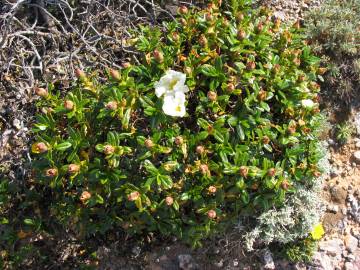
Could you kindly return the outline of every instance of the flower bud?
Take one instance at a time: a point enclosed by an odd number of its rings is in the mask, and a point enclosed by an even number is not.
[[[300,28],[300,20],[298,20],[293,24],[293,28],[297,29],[298,31]]]
[[[206,37],[203,35],[201,35],[199,39],[199,43],[202,47],[206,47],[208,42]]]
[[[130,193],[127,198],[128,198],[129,201],[133,201],[137,200],[140,196],[140,193],[138,191],[134,191]]]
[[[213,20],[213,17],[211,13],[206,13],[205,18],[206,20],[210,22],[211,21]]]
[[[122,65],[123,68],[127,68],[131,67],[131,63],[127,62],[124,62]]]
[[[180,14],[187,14],[188,12],[188,8],[186,6],[182,6],[178,8],[180,9],[178,10]]]
[[[237,34],[237,38],[240,40],[242,40],[246,38],[246,33],[243,29],[239,29],[241,30],[238,30]]]
[[[267,144],[271,141],[270,140],[268,136],[263,136],[262,138],[262,142],[263,144]]]
[[[46,89],[37,87],[35,89],[36,96],[37,95],[41,97],[45,97],[44,98],[48,96],[48,91]]]
[[[267,172],[267,174],[270,178],[271,177],[275,176],[276,172],[276,169],[275,168],[270,168]]]
[[[279,72],[281,67],[279,64],[275,64],[273,67],[273,71],[275,74]]]
[[[227,91],[229,92],[233,92],[235,89],[235,85],[232,83],[228,83],[227,86]]]
[[[216,101],[217,97],[217,93],[213,91],[208,91],[207,96],[207,98],[211,101]]]
[[[209,169],[207,165],[205,164],[201,164],[199,168],[201,173],[204,175],[208,174],[209,173]]]
[[[253,183],[251,186],[252,191],[253,190],[257,190],[259,188],[259,184],[257,183]]]
[[[301,60],[297,57],[295,58],[294,58],[293,62],[296,66],[300,66],[301,62]]]
[[[115,101],[108,101],[110,102],[106,103],[105,108],[106,106],[106,109],[110,110],[114,110],[113,111],[117,109],[118,107],[118,103]]]
[[[315,177],[320,177],[321,176],[321,172],[317,171],[314,171],[313,174]]]
[[[263,28],[263,26],[262,22],[259,22],[257,26],[256,25],[256,30],[258,33],[262,32]]]
[[[287,127],[289,128],[287,129],[289,134],[294,134],[296,131],[296,126],[290,125],[292,126]]]
[[[153,147],[154,145],[153,141],[150,139],[146,139],[144,143],[147,148],[149,149]]]
[[[204,146],[199,145],[199,146],[196,147],[196,152],[201,155],[202,154],[206,151],[205,150]]]
[[[257,96],[260,101],[264,101],[265,100],[267,96],[267,92],[261,89],[258,94],[258,96]]]
[[[157,49],[156,48],[153,52],[153,56],[155,60],[159,63],[162,63],[164,61],[164,57],[162,52]]]
[[[246,68],[247,70],[251,70],[255,69],[256,65],[254,61],[249,61],[248,63],[247,61]]]
[[[90,199],[91,197],[91,193],[87,191],[83,191],[80,197],[80,201],[83,203],[84,203]]]
[[[281,188],[285,190],[289,190],[288,189],[290,186],[289,182],[285,179],[286,180],[283,180],[281,184]]]
[[[73,110],[74,106],[74,103],[70,100],[65,100],[64,103],[64,108],[67,110]]]
[[[297,80],[299,82],[304,82],[306,78],[307,77],[303,74],[299,75],[299,76]]]
[[[48,148],[45,143],[41,142],[37,142],[39,143],[35,143],[33,146],[33,152],[39,153],[43,153],[49,150],[48,149]]]
[[[217,215],[215,210],[209,210],[207,213],[208,218],[213,219],[215,219]]]
[[[181,136],[177,136],[175,139],[175,144],[178,145],[182,145],[184,141],[182,137]]]
[[[114,153],[115,149],[112,145],[106,145],[105,144],[104,149],[103,151],[105,155],[110,155]]]
[[[227,26],[228,28],[230,24],[229,21],[225,18],[223,18],[223,22],[222,23],[223,27],[227,28]]]
[[[172,39],[176,42],[178,42],[180,40],[180,36],[178,32],[173,32],[172,35]]]
[[[236,18],[237,22],[240,22],[244,20],[244,16],[243,13],[239,12],[236,14]]]
[[[70,164],[68,167],[68,171],[70,174],[74,174],[80,171],[80,166],[76,164]]]
[[[215,186],[209,186],[208,189],[209,193],[213,193],[212,194],[216,193],[217,189]]]
[[[327,70],[327,68],[321,67],[319,68],[318,69],[318,73],[321,75],[325,74],[325,73]]]
[[[49,168],[51,169],[47,169],[45,174],[46,174],[47,177],[54,177],[58,175],[58,170],[55,168]]]
[[[186,26],[187,25],[187,21],[183,18],[180,18],[179,21],[181,24],[181,25]]]
[[[79,79],[85,79],[86,77],[86,75],[84,71],[78,68],[76,69],[75,70],[75,76]]]
[[[182,55],[177,56],[179,57],[179,61],[181,62],[185,62],[187,59],[187,57],[186,56],[181,54]]]
[[[174,199],[170,196],[167,196],[165,199],[165,201],[166,205],[170,206],[174,203]]]
[[[41,110],[42,113],[47,114],[54,112],[54,109],[53,109],[49,107],[42,107]]]
[[[276,17],[274,24],[274,28],[277,29],[280,27],[281,23],[281,19],[277,18]]]
[[[118,70],[110,69],[109,72],[112,78],[113,79],[119,81],[121,80],[121,75],[119,71]]]
[[[120,106],[123,107],[125,107],[127,104],[127,102],[125,98],[122,98],[121,103],[120,101]]]
[[[190,67],[186,67],[185,66],[184,71],[187,75],[190,75],[192,72],[192,68]]]
[[[247,166],[241,166],[240,169],[240,175],[245,178],[247,177],[249,170]]]

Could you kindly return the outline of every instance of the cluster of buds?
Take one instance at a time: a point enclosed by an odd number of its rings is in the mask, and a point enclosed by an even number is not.
[[[134,191],[130,193],[127,198],[128,198],[129,201],[135,201],[140,197],[140,193],[138,191]]]
[[[58,170],[55,168],[49,168],[51,169],[47,169],[45,173],[46,176],[49,177],[54,177],[58,175]]]
[[[80,170],[80,166],[77,164],[70,164],[68,167],[68,172],[71,174],[75,174],[79,172]]]
[[[37,87],[35,89],[35,94],[41,97],[42,97],[46,98],[49,94],[47,90],[45,88],[41,88]]]
[[[65,109],[70,111],[74,109],[74,102],[70,100],[65,100],[64,103],[64,107]]]
[[[296,131],[296,123],[294,123],[290,125],[289,126],[287,130],[289,134],[294,134]]]
[[[91,193],[87,191],[83,191],[80,197],[80,201],[83,203],[84,203],[90,199],[91,197]]]
[[[262,32],[263,28],[263,23],[261,22],[260,21],[256,27],[256,29],[255,29],[257,33],[258,33]]]
[[[104,149],[103,151],[105,155],[110,155],[114,153],[115,149],[112,145],[106,145],[105,144]]]

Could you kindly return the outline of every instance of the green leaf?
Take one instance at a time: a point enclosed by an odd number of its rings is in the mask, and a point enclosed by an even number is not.
[[[125,112],[125,113],[121,121],[122,123],[123,128],[127,129],[128,127],[131,114],[131,108],[128,108]]]
[[[236,130],[238,135],[241,141],[242,139],[242,142],[245,138],[245,135],[242,127],[241,124],[239,124],[236,126]]]
[[[54,148],[59,151],[64,151],[72,146],[73,145],[69,142],[62,142],[64,143],[57,144]]]
[[[205,64],[200,67],[200,72],[207,76],[212,77],[217,77],[218,75],[218,73],[215,67],[211,65],[207,64]]]

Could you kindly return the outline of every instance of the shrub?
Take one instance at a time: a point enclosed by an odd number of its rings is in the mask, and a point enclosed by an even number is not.
[[[308,35],[312,43],[312,46],[319,55],[326,55],[323,59],[328,68],[325,77],[325,85],[330,91],[327,95],[338,102],[337,96],[342,98],[340,99],[346,103],[350,103],[352,97],[358,93],[359,87],[360,70],[358,67],[360,52],[359,46],[360,34],[360,2],[357,0],[331,0],[325,2],[320,8],[312,11],[307,15],[306,24]],[[337,95],[333,95],[334,90]]]
[[[305,42],[297,24],[289,28],[282,26],[279,21],[272,21],[265,10],[234,9],[230,12],[220,12],[216,3],[203,10],[180,8],[177,20],[164,24],[163,28],[142,26],[127,43],[138,52],[132,63],[125,63],[123,70],[109,70],[109,81],[100,83],[96,72],[88,75],[77,69],[78,82],[64,98],[51,84],[38,102],[44,114],[39,114],[33,130],[37,137],[32,149],[37,158],[34,164],[36,182],[51,195],[49,201],[52,215],[63,224],[83,236],[120,227],[129,234],[154,232],[166,235],[174,235],[197,245],[201,239],[244,212],[257,215],[265,210],[282,205],[287,196],[295,192],[298,187],[312,183],[311,179],[319,175],[316,138],[313,133],[314,121],[319,110],[316,102],[319,86],[314,82],[318,77],[318,59],[314,57]]]

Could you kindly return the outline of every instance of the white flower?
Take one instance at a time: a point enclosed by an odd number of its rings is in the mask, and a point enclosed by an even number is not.
[[[171,94],[165,95],[164,100],[164,102],[162,108],[165,114],[176,117],[181,117],[185,116],[186,112],[185,107],[185,94],[182,92],[175,92],[175,95]]]
[[[312,100],[308,99],[305,99],[301,101],[302,106],[307,109],[309,109],[313,108],[315,104],[314,103]]]
[[[189,89],[185,84],[186,79],[186,75],[180,72],[179,72],[172,70],[168,70],[165,74],[165,75],[161,77],[159,81],[155,83],[155,93],[157,97],[161,97],[163,95],[173,94],[173,96],[175,92],[180,92],[185,93],[189,91]]]

